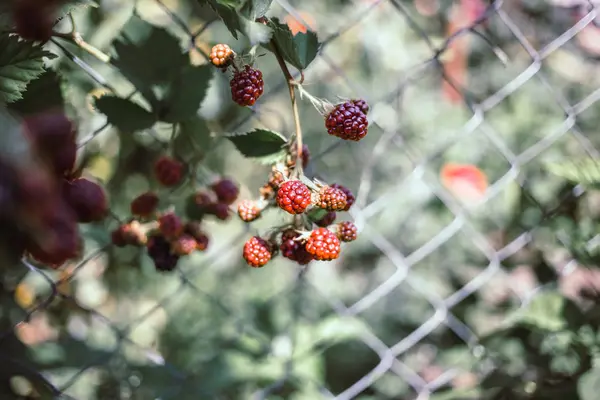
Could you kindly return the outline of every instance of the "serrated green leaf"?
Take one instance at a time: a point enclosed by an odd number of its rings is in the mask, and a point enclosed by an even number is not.
[[[167,84],[174,79],[184,66],[189,65],[189,59],[182,51],[178,39],[162,28],[158,28],[134,15],[128,21],[123,28],[119,37],[113,44],[117,58],[112,61],[120,71],[143,95],[149,102],[154,103],[155,96],[151,89],[153,85]]]
[[[129,100],[109,95],[105,95],[96,100],[95,105],[98,110],[107,116],[109,123],[123,132],[133,132],[150,128],[157,121],[154,115],[137,104]]]
[[[56,57],[54,54],[46,51],[41,47],[25,41],[20,41],[17,37],[8,35],[8,33],[0,33],[0,75],[0,103],[11,103],[22,98],[22,94],[26,89],[29,82],[41,75],[45,71],[44,66],[44,57],[52,59]]]
[[[262,129],[256,129],[251,132],[232,134],[226,136],[245,157],[252,158],[262,159],[266,158],[277,157],[281,154],[283,145],[287,142],[286,138],[278,132]]]
[[[225,3],[221,1],[213,0],[200,0],[200,2],[204,2],[210,6],[224,23],[227,28],[235,39],[238,39],[238,32],[243,33],[242,28],[240,24],[240,18],[237,12],[236,7],[233,2],[229,2]]]
[[[238,33],[241,33],[247,37],[252,45],[260,43],[266,43],[271,39],[272,33],[271,29],[263,24],[254,21],[258,17],[258,11],[264,12],[265,2],[257,2],[257,9],[253,5],[242,7],[245,11],[239,10],[241,3],[229,1],[225,2],[217,0],[205,0],[205,3],[209,5],[217,14],[224,23],[234,38],[238,39]],[[257,16],[253,16],[252,14],[257,14]]]
[[[241,13],[251,20],[255,20],[256,18],[260,18],[266,15],[269,10],[273,0],[248,0],[241,9]]]
[[[286,62],[289,63],[299,70],[303,70],[313,61],[317,54],[320,46],[318,39],[315,33],[311,31],[305,33],[299,33],[294,36],[288,26],[279,22],[278,18],[273,18],[268,25],[273,31],[273,39]],[[273,51],[270,45],[266,49]]]
[[[171,83],[168,88],[165,96],[164,105],[168,110],[166,114],[161,120],[173,123],[184,121],[194,116],[197,112],[205,96],[213,76],[214,70],[212,66],[207,64],[202,66],[190,66],[185,68]]]
[[[597,400],[598,396],[598,393],[600,393],[600,368],[596,367],[588,371],[580,377],[577,384],[580,400]]]
[[[547,164],[546,167],[548,171],[558,176],[578,184],[591,185],[600,183],[600,159],[591,158],[591,157],[562,163],[557,163]]]
[[[33,114],[45,111],[49,109],[64,108],[64,101],[62,91],[62,83],[61,78],[54,70],[46,70],[43,74],[29,83],[23,96],[23,98],[9,105],[8,109],[22,115]]]

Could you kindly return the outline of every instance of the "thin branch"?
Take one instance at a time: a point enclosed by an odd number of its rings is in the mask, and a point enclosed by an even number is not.
[[[302,155],[303,141],[300,120],[296,96],[295,89],[296,83],[287,66],[282,56],[281,51],[275,40],[271,40],[271,44],[272,48],[281,69],[286,79],[292,106],[293,115],[295,126],[295,138],[296,150],[294,176],[298,177],[303,175]]]

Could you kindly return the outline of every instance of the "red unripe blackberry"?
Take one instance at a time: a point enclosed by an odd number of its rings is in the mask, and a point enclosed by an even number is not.
[[[184,225],[180,218],[173,212],[169,212],[162,215],[158,218],[159,228],[160,231],[165,238],[172,240],[178,237],[182,234],[184,229]]]
[[[298,241],[294,239],[301,235],[292,229],[288,229],[282,233],[281,243],[280,248],[281,254],[285,257],[296,262],[301,265],[305,265],[314,259],[313,258],[312,254],[308,253],[304,245]]]
[[[111,240],[114,245],[118,247],[124,247],[128,245],[141,246],[146,245],[148,239],[146,234],[142,227],[138,221],[134,221],[127,223],[120,226],[118,228],[111,232]]]
[[[30,139],[35,148],[44,160],[48,162],[55,174],[59,176],[67,174],[73,170],[75,164],[77,151],[76,134],[76,129],[73,123],[66,116],[63,111],[50,111],[29,116],[26,117],[23,122],[26,134]]]
[[[355,197],[353,193],[347,188],[341,185],[337,184],[333,184],[329,186],[331,187],[342,190],[346,195],[346,205],[343,211],[348,211],[355,201]]]
[[[74,212],[77,217],[78,222],[83,223],[95,222],[103,220],[106,216],[108,212],[108,204],[106,195],[104,190],[100,185],[85,178],[79,178],[77,179],[63,182],[63,197],[66,202]]]
[[[257,236],[254,236],[248,240],[245,244],[243,248],[243,256],[246,261],[251,267],[258,268],[264,266],[271,259],[272,255],[272,248],[270,244],[263,239]]]
[[[341,251],[340,242],[335,233],[332,232],[326,228],[318,228],[312,231],[306,243],[305,247],[308,253],[310,253],[317,260],[330,261],[338,258]]]
[[[344,242],[351,242],[357,239],[358,231],[356,225],[352,222],[348,221],[344,221],[337,225],[337,235],[340,240]]]
[[[159,183],[167,187],[171,187],[179,184],[182,179],[184,171],[184,165],[176,159],[166,156],[162,156],[155,162],[154,169],[154,173]]]
[[[366,115],[367,115],[370,109],[369,105],[367,103],[364,99],[355,99],[351,102],[357,107]]]
[[[229,66],[233,60],[234,56],[233,50],[226,44],[218,44],[213,46],[210,53],[209,58],[212,64],[217,67],[221,68],[225,68]]]
[[[145,192],[137,197],[131,202],[130,206],[131,214],[135,216],[144,217],[148,217],[152,215],[156,210],[159,203],[159,199],[157,194],[153,192]]]
[[[347,201],[346,193],[340,189],[333,187],[329,186],[325,186],[321,188],[319,193],[316,205],[320,208],[330,211],[341,211],[345,209]]]
[[[233,101],[242,106],[250,106],[254,105],[257,99],[263,94],[264,88],[264,84],[261,70],[252,68],[247,64],[242,71],[236,71],[230,82],[231,92]]]
[[[322,218],[314,222],[317,226],[322,227],[327,227],[331,225],[335,220],[337,216],[336,212],[332,211],[330,211],[325,214]]]
[[[17,0],[14,5],[13,12],[13,19],[15,23],[16,33],[25,40],[46,42],[52,38],[54,21],[54,6],[56,2],[33,0]]]
[[[153,236],[149,238],[146,248],[149,256],[153,261],[157,271],[171,271],[175,269],[179,259],[179,255],[171,253],[171,245],[167,239],[162,236]]]
[[[349,101],[344,103],[336,105],[334,109],[327,115],[325,123],[328,133],[331,135],[339,137],[345,140],[359,141],[367,135],[368,131],[368,123],[366,115],[353,102]]]
[[[182,256],[191,254],[197,247],[197,243],[194,237],[188,234],[184,234],[171,242],[171,251],[175,254]]]
[[[308,208],[311,203],[311,192],[305,184],[298,180],[290,180],[281,184],[277,192],[276,200],[279,207],[291,214],[301,214]]]
[[[211,187],[216,195],[219,202],[229,205],[233,204],[237,200],[239,193],[238,187],[235,183],[228,179],[221,179],[213,184]]]
[[[209,238],[203,231],[200,223],[196,222],[188,222],[184,228],[184,232],[194,238],[196,242],[196,249],[200,251],[206,250],[209,244]]]
[[[230,217],[230,212],[229,205],[228,205],[224,203],[215,203],[207,207],[207,212],[215,216],[220,220],[225,221],[229,219]]]
[[[241,219],[245,222],[251,222],[255,220],[260,217],[261,212],[260,208],[255,201],[251,200],[244,200],[238,204],[238,214]]]

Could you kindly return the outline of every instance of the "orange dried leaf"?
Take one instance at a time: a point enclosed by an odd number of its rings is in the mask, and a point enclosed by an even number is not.
[[[484,195],[488,187],[488,179],[484,172],[476,166],[469,164],[463,164],[447,163],[442,168],[440,175],[443,186],[455,196],[461,200],[468,201],[481,199]]]
[[[298,12],[300,19],[301,17],[302,22],[290,14],[286,15],[284,19],[285,22],[294,36],[300,33],[306,34],[308,30],[315,31],[316,22],[314,18],[309,14],[305,12]]]

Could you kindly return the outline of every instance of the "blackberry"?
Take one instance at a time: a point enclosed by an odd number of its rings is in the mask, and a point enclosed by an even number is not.
[[[368,132],[368,124],[367,117],[360,108],[355,105],[352,101],[349,101],[344,103],[336,105],[334,109],[327,115],[325,123],[327,130],[330,135],[336,136],[345,140],[358,141],[365,137]]]
[[[232,100],[242,106],[252,106],[264,92],[264,84],[261,70],[255,69],[248,65],[246,65],[242,71],[236,71],[230,82]]]
[[[346,193],[340,189],[329,186],[325,186],[321,188],[319,193],[316,205],[321,208],[330,211],[341,211],[345,209],[347,201]]]
[[[351,242],[357,239],[358,231],[356,225],[352,222],[347,221],[337,224],[337,235],[339,239],[343,242]]]
[[[300,214],[304,212],[311,203],[311,192],[305,184],[298,180],[290,180],[281,184],[277,192],[276,200],[279,207],[291,214]]]
[[[340,253],[340,242],[336,235],[326,228],[318,228],[312,231],[306,243],[305,247],[308,253],[310,253],[317,260],[330,261],[338,258]]]
[[[246,261],[251,267],[258,268],[266,265],[272,256],[272,248],[270,244],[260,237],[254,236],[247,241],[244,246],[243,251],[243,256]]]

